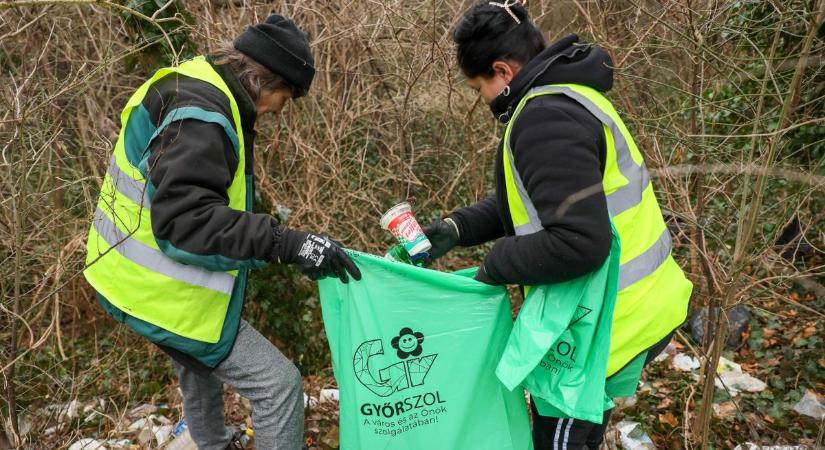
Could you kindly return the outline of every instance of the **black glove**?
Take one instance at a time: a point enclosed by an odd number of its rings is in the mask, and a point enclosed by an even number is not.
[[[452,219],[437,220],[422,230],[433,246],[429,251],[430,259],[434,260],[441,257],[453,248],[459,243],[459,235],[457,227]]]
[[[331,276],[338,277],[342,282],[347,283],[349,278],[348,273],[356,280],[361,280],[361,272],[355,264],[338,243],[328,238],[310,233],[282,227],[275,232],[280,231],[280,243],[277,247],[279,261],[288,264],[296,264],[304,274],[315,280]]]
[[[501,284],[492,279],[488,274],[483,263],[479,268],[474,279],[483,283],[491,285],[497,285]]]

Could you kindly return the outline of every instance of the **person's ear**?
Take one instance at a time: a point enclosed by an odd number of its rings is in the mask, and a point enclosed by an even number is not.
[[[517,72],[517,68],[513,67],[510,63],[503,61],[495,61],[492,65],[494,75],[500,76],[505,83],[505,84],[509,84],[515,76]]]

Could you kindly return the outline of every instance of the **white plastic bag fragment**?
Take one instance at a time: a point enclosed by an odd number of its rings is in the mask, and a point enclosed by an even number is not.
[[[621,421],[616,426],[619,433],[621,443],[623,450],[656,450],[656,448],[652,441],[642,428],[640,423],[631,421]]]
[[[317,405],[318,404],[318,400],[314,397],[310,396],[305,393],[304,394],[304,407],[313,407]]]
[[[685,372],[689,372],[699,368],[700,364],[699,360],[695,357],[692,357],[683,353],[678,353],[674,356],[672,364],[674,368],[681,371]]]
[[[825,418],[825,397],[819,395],[811,390],[807,390],[801,400],[795,404],[793,408],[797,413],[811,417],[818,420]]]
[[[69,446],[68,450],[107,450],[104,444],[94,439],[89,438],[85,438],[76,442]]]
[[[153,427],[153,432],[158,446],[161,446],[170,439],[175,426],[172,425],[163,425],[159,427]]]
[[[737,364],[727,360],[722,361],[720,358],[720,363],[717,369],[719,375],[715,380],[716,388],[723,389],[727,388],[731,396],[735,396],[742,392],[759,392],[763,391],[767,388],[767,384],[760,380],[746,373],[742,372],[741,367]]]
[[[339,389],[322,389],[319,395],[319,399],[320,403],[324,403],[337,402],[339,401]]]
[[[748,442],[744,444],[739,445],[733,450],[758,450],[761,448],[761,450],[811,450],[811,447],[806,445],[790,446],[779,445],[771,446],[766,446],[764,445],[760,446],[756,444]]]

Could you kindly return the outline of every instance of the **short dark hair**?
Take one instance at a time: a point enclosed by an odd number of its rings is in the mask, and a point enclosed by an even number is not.
[[[282,89],[290,91],[293,98],[297,98],[299,91],[297,87],[287,81],[281,76],[274,73],[245,54],[234,48],[232,42],[227,41],[221,43],[217,49],[212,55],[216,65],[229,65],[235,75],[249,94],[253,101],[257,101],[262,90],[272,91]]]
[[[487,1],[483,1],[476,4],[465,13],[456,26],[453,33],[453,39],[456,44],[458,64],[464,74],[471,78],[481,75],[489,77],[494,74],[492,63],[501,60],[511,60],[524,65],[546,48],[546,42],[542,34],[530,20],[526,9],[520,4],[509,5],[509,10],[519,19],[519,23],[501,6],[494,5]]]

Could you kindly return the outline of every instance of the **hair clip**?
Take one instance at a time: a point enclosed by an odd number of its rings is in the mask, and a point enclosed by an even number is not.
[[[499,7],[504,9],[513,19],[517,24],[521,24],[521,22],[515,14],[509,7],[519,4],[525,5],[527,1],[511,0],[505,0],[504,3],[494,2],[489,2],[490,5]]]

